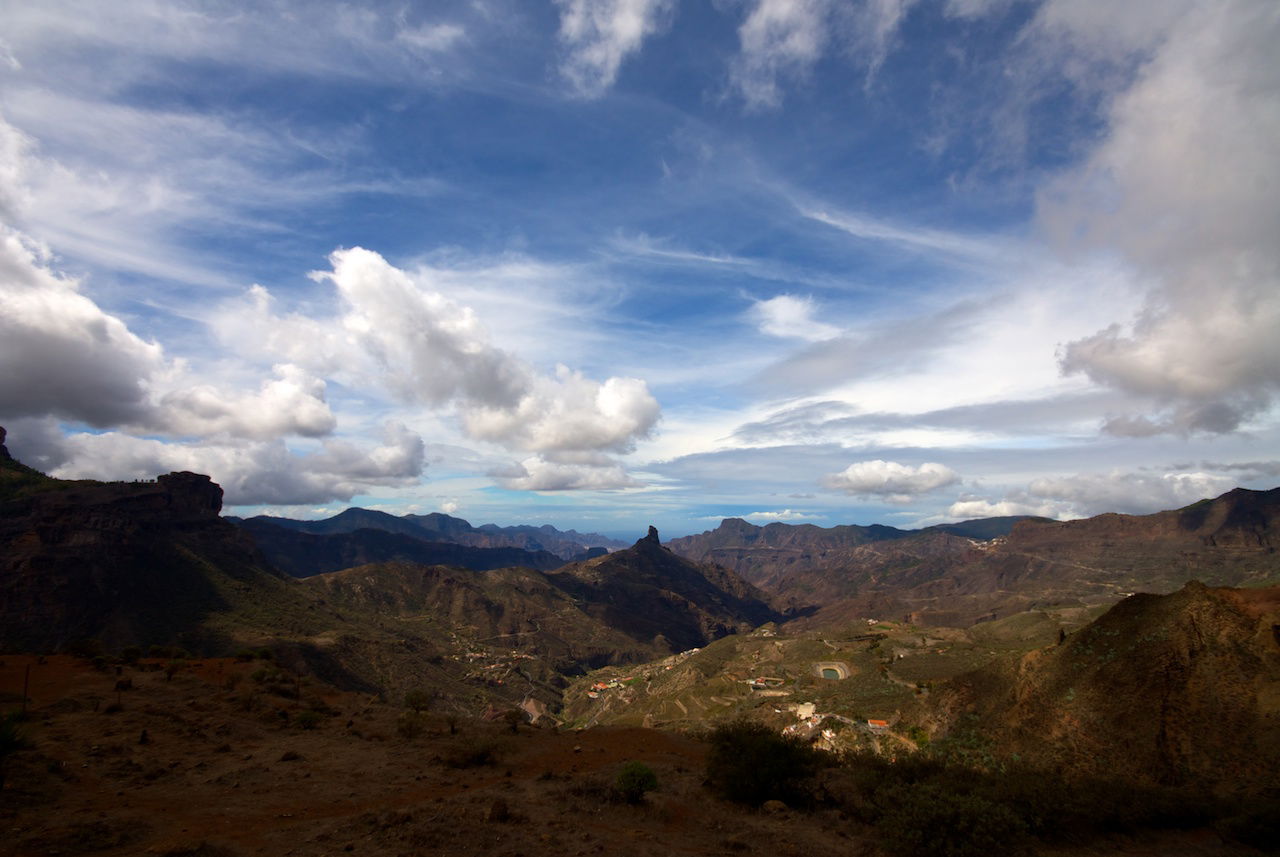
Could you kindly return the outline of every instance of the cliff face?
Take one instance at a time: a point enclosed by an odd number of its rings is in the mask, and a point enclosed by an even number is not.
[[[184,472],[165,475],[153,482],[131,483],[66,482],[42,476],[33,482],[30,469],[10,460],[6,451],[0,465],[11,478],[0,483],[12,489],[0,496],[0,649],[53,651],[79,638],[96,638],[112,645],[167,643],[199,626],[204,617],[227,606],[224,580],[246,581],[272,575],[249,539],[219,517],[223,491],[206,476]]]

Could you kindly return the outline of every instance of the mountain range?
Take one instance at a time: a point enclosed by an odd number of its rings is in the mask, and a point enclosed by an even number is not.
[[[220,518],[222,490],[205,475],[173,472],[145,482],[109,483],[53,479],[9,458],[0,431],[0,653],[102,652],[97,668],[132,669],[117,685],[115,711],[129,682],[141,682],[155,700],[173,675],[185,649],[211,661],[186,668],[217,683],[216,699],[194,700],[192,677],[173,682],[185,716],[226,710],[184,739],[162,731],[180,715],[150,705],[130,710],[139,747],[164,734],[167,754],[178,756],[183,740],[228,746],[218,723],[255,718],[256,730],[313,729],[346,690],[332,741],[388,741],[385,731],[369,731],[374,700],[428,706],[450,726],[491,717],[568,727],[631,726],[694,730],[745,717],[821,748],[907,761],[903,777],[958,758],[968,776],[1033,770],[1025,784],[1058,783],[1052,801],[1104,780],[1121,789],[1177,788],[1225,806],[1268,798],[1280,784],[1280,556],[1275,551],[1280,492],[1235,490],[1185,508],[1146,516],[1104,515],[1085,520],[989,519],[909,531],[888,527],[756,526],[731,518],[711,532],[662,543],[655,528],[630,546],[584,544],[593,537],[541,528],[478,528],[451,516],[395,516],[357,508],[320,522]],[[98,696],[84,696],[59,723],[99,734]],[[409,742],[423,715],[408,711],[383,718]],[[597,551],[569,561],[543,546]],[[571,780],[581,764],[576,742],[563,766]],[[841,806],[836,779],[814,792]],[[156,647],[168,664],[139,661],[138,651]],[[225,774],[237,785],[257,768],[243,766]],[[458,747],[473,752],[473,725],[466,725]],[[4,699],[27,699],[6,684]]]
[[[910,531],[881,526],[824,528],[776,523],[760,528],[739,519],[727,519],[715,530],[669,541],[672,550],[693,560],[721,564],[774,596],[781,604],[810,613],[804,621],[813,628],[861,616],[891,616],[919,624],[961,627],[1049,605],[1100,606],[1137,591],[1171,592],[1194,578],[1216,586],[1280,585],[1280,489],[1261,491],[1237,489],[1179,510],[1140,516],[1109,514],[1064,523],[1040,518],[987,519]]]

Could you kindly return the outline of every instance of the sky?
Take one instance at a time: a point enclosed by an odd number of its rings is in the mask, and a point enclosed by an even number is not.
[[[441,511],[478,523],[545,523],[632,538],[654,523],[665,537],[707,530],[729,515],[755,522],[918,525],[996,515],[1035,514],[1059,518],[1174,508],[1235,488],[1280,486],[1280,6],[1272,0],[486,0],[390,3],[0,0],[0,418],[14,456],[61,478],[140,479],[179,469],[210,474],[225,490],[225,513],[321,518],[355,505],[399,514]]]

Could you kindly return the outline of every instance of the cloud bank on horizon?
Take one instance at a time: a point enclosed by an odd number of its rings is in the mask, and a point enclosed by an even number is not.
[[[447,511],[476,521],[545,522],[630,536],[652,521],[671,536],[702,529],[719,515],[767,521],[918,524],[990,515],[1076,516],[1173,508],[1236,486],[1273,487],[1280,475],[1280,176],[1273,140],[1280,139],[1280,8],[1267,0],[1174,0],[1154,6],[1075,0],[744,0],[733,5],[641,0],[338,5],[193,3],[0,3],[0,421],[17,456],[59,476],[132,480],[179,468],[210,473],[238,512],[319,516],[353,503],[401,512]]]

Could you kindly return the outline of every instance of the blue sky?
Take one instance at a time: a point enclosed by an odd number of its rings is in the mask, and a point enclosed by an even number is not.
[[[169,2],[0,2],[0,421],[17,456],[60,476],[132,479],[181,468],[210,473],[225,488],[229,511],[318,517],[355,504],[398,512],[448,511],[478,523],[546,522],[631,537],[653,522],[668,536],[700,531],[733,514],[757,522],[920,524],[995,514],[1084,515],[1172,508],[1235,487],[1280,484],[1280,158],[1279,9],[1269,0],[1116,4],[1099,0],[582,0],[380,4]]]

